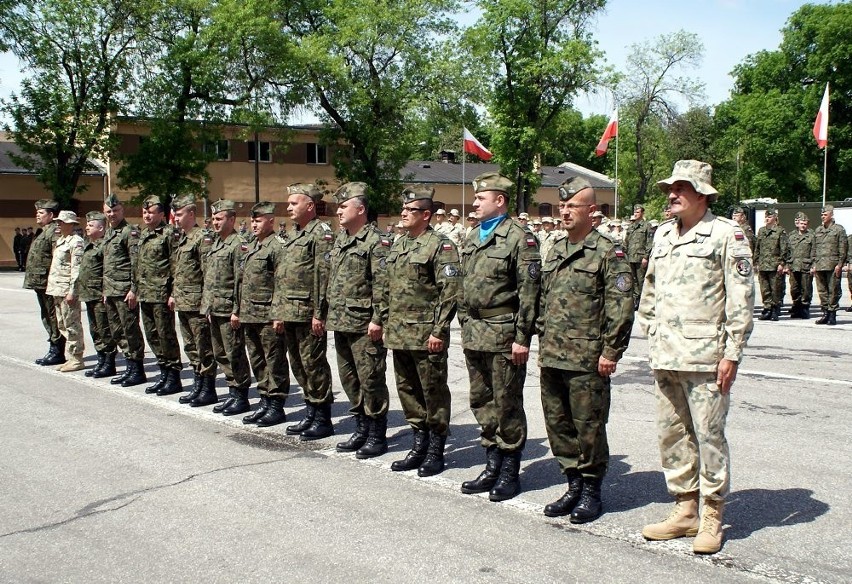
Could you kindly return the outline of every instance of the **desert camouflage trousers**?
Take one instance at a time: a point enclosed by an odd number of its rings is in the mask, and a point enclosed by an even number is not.
[[[386,380],[386,363],[387,351],[382,341],[373,342],[366,333],[356,332],[339,332],[335,331],[334,335],[339,377],[344,390],[351,404],[350,412],[354,414],[366,414],[370,419],[387,415],[389,404],[389,392]]]
[[[470,381],[470,406],[480,426],[481,445],[486,448],[496,444],[500,450],[507,452],[523,451],[527,436],[527,423],[523,403],[523,391],[526,374],[526,365],[516,366],[511,362],[511,353],[488,352],[465,350],[464,353]]]
[[[711,499],[724,499],[730,489],[730,464],[728,444],[725,435],[726,420],[730,402],[730,394],[722,395],[716,386],[716,372],[693,372],[662,370],[654,370],[658,433],[661,461],[669,493],[675,495],[699,491],[703,497]]]
[[[64,301],[64,297],[54,296],[53,299],[57,323],[60,334],[67,339],[66,351],[69,355],[76,356],[82,356],[85,349],[84,338],[81,317],[81,303],[78,301],[69,304]]]

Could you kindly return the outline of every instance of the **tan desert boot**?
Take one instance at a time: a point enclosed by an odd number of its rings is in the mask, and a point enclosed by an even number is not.
[[[677,495],[675,507],[665,521],[645,526],[642,531],[643,537],[649,540],[668,540],[687,536],[691,537],[696,535],[699,527],[698,508],[698,492]]]
[[[724,504],[724,500],[711,500],[705,499],[702,511],[699,531],[693,543],[693,549],[694,553],[705,554],[712,554],[718,552],[721,548],[723,537],[723,530],[722,525]]]
[[[58,369],[58,371],[63,372],[69,372],[78,371],[84,369],[85,365],[82,359],[83,355],[79,353],[78,355],[74,355],[62,365]]]

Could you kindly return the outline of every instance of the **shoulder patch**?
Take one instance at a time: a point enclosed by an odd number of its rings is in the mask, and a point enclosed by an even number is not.
[[[746,258],[742,258],[737,261],[735,265],[738,273],[742,276],[746,277],[751,275],[752,271],[752,265],[750,259]]]
[[[248,245],[244,243],[243,242],[240,246],[240,250],[243,252],[247,252],[248,250]]]
[[[391,243],[391,242],[388,238],[384,237],[381,237],[380,240],[381,245],[385,247],[390,247]]]
[[[458,267],[453,264],[447,264],[444,268],[444,274],[448,277],[455,277],[459,275],[459,271]]]
[[[540,274],[540,270],[541,266],[539,262],[535,261],[529,264],[528,269],[528,274],[531,279],[534,280],[538,279]]]
[[[625,257],[625,253],[623,249],[619,247],[615,247],[614,250],[615,255],[620,259],[624,259]]]
[[[526,243],[528,247],[534,247],[536,246],[538,242],[537,241],[533,235],[527,235],[526,238]]]
[[[735,229],[734,234],[735,239],[739,241],[740,241],[744,240],[745,236],[741,229]]]
[[[618,290],[622,292],[627,292],[633,289],[633,281],[631,273],[619,273],[616,277],[615,281],[615,285]]]
[[[326,241],[331,241],[333,240],[333,236],[331,232],[330,233],[330,228],[326,225],[328,232],[323,235],[323,239]]]
[[[131,229],[130,233],[131,237],[138,237],[139,233],[138,230],[134,229]]]
[[[448,242],[444,242],[442,245],[442,251],[449,251],[453,249],[453,248],[452,244]]]

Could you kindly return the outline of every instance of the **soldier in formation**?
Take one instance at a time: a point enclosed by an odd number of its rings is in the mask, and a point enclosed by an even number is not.
[[[54,221],[59,205],[55,200],[41,199],[35,203],[36,215],[36,222],[42,229],[41,233],[32,239],[27,255],[23,288],[34,290],[40,310],[42,324],[48,335],[49,349],[43,357],[34,361],[38,364],[46,366],[60,365],[65,362],[65,352],[66,338],[61,335],[57,320],[54,298],[47,294],[48,276],[53,255],[53,248],[59,236],[58,229]]]
[[[839,307],[839,302],[841,295],[841,279],[842,269],[847,260],[848,244],[847,235],[843,227],[834,222],[834,206],[826,205],[821,212],[821,225],[817,227],[814,233],[814,242],[812,253],[811,273],[814,277],[820,298],[822,317],[815,322],[819,325],[836,325],[836,313]]]
[[[786,231],[778,225],[777,209],[769,208],[765,214],[765,225],[758,231],[753,248],[753,263],[758,272],[762,298],[763,308],[760,320],[767,320],[778,321],[783,299],[783,277],[790,254],[788,237]]]
[[[632,221],[625,231],[624,238],[624,245],[631,269],[634,288],[633,293],[634,308],[638,310],[638,306],[645,274],[647,267],[649,254],[653,243],[653,236],[650,224],[645,219],[645,209],[643,205],[635,204],[633,210]]]
[[[790,254],[790,260],[785,269],[785,273],[789,275],[789,282],[792,301],[790,312],[790,318],[797,319],[810,319],[810,308],[813,290],[813,278],[810,270],[813,260],[812,256],[814,241],[814,235],[813,230],[809,229],[809,217],[803,212],[798,212],[795,217],[796,231],[792,232],[788,238]]]
[[[74,232],[79,222],[74,211],[60,211],[57,222],[59,236],[54,245],[53,255],[47,282],[46,294],[52,297],[58,326],[60,333],[67,341],[67,348],[70,358],[57,369],[62,372],[78,371],[84,368],[83,357],[85,346],[82,328],[80,304],[77,294],[77,284],[84,243],[82,238]]]
[[[86,241],[83,248],[76,290],[80,302],[85,303],[91,338],[97,354],[97,361],[94,367],[86,371],[85,376],[97,378],[110,377],[116,375],[115,364],[116,346],[110,326],[106,307],[103,301],[103,243],[106,230],[106,218],[101,211],[93,211],[86,214]]]

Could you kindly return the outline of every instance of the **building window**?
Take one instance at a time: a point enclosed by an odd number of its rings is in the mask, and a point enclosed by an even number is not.
[[[552,205],[549,203],[540,203],[538,210],[539,217],[548,217],[552,216]]]
[[[258,143],[260,156],[259,161],[264,162],[271,162],[271,147],[270,142],[261,141],[256,143],[253,141],[248,141],[248,159],[251,163],[257,160],[255,152],[255,147]]]
[[[228,140],[217,140],[208,142],[205,145],[205,152],[212,155],[215,160],[225,161],[230,160],[230,152]]]
[[[328,164],[327,152],[327,148],[326,146],[314,143],[307,143],[307,164]]]

